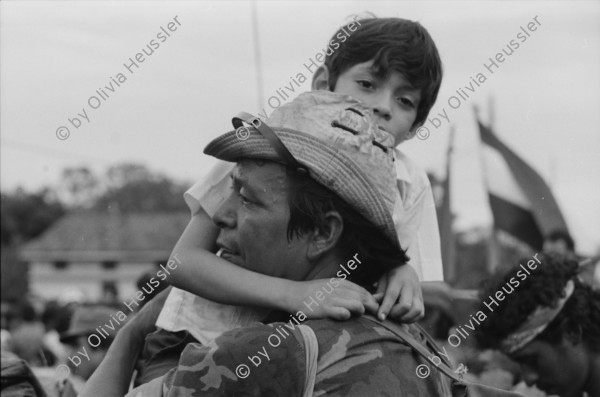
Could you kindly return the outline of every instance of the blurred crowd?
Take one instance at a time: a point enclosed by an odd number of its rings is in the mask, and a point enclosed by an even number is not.
[[[118,330],[124,323],[113,322],[114,332],[104,326],[123,308],[119,306],[117,296],[106,296],[101,303],[86,302],[84,292],[75,289],[64,292],[57,300],[45,301],[37,299],[15,303],[11,302],[1,302],[1,314],[2,392],[2,397],[32,396],[63,397],[76,396],[83,386],[104,358]],[[152,274],[144,273],[137,281],[137,287],[145,284]],[[147,300],[141,303],[139,309],[160,292],[163,288],[154,291]]]
[[[522,273],[520,279],[517,275],[530,258],[524,258],[517,263],[503,263],[490,277],[482,281],[471,315],[480,312],[486,315],[483,321],[469,323],[475,328],[474,332],[448,315],[448,310],[438,310],[453,303],[449,293],[438,294],[437,299],[424,299],[437,304],[427,307],[425,321],[435,316],[436,328],[429,328],[438,341],[452,356],[454,362],[465,366],[468,370],[464,377],[474,382],[516,392],[526,397],[596,397],[600,391],[598,381],[600,373],[600,256],[585,258],[576,254],[574,240],[566,231],[556,230],[545,236],[540,263],[529,275]],[[448,335],[452,333],[461,334],[456,330],[462,325],[461,331],[469,333],[459,346],[449,343]],[[484,305],[499,291],[503,292],[497,305]]]
[[[590,371],[587,361],[598,361],[600,345],[600,258],[583,259],[575,254],[575,244],[567,233],[558,231],[546,236],[541,267],[532,273],[525,285],[508,299],[491,315],[481,305],[484,299],[505,285],[518,267],[514,266],[505,267],[486,281],[474,299],[488,315],[471,337],[458,347],[448,343],[448,335],[456,330],[459,325],[438,303],[450,298],[452,289],[446,286],[437,290],[425,289],[428,316],[421,322],[450,354],[456,365],[461,364],[467,379],[507,390],[517,391],[525,396],[538,397],[553,395],[545,393],[533,386],[543,384],[560,396],[580,396],[576,390],[570,395],[552,382],[561,382],[576,385],[578,380],[576,371]],[[54,301],[1,302],[2,396],[57,396],[66,397],[75,396],[103,360],[118,330],[109,333],[104,325],[121,310],[114,296],[112,302],[94,303],[85,302],[83,294],[70,290]],[[524,329],[528,340],[521,340],[521,344],[506,348],[506,340],[520,339]],[[544,325],[540,332],[527,329],[529,321]],[[148,273],[138,278],[138,286],[143,285],[152,274]],[[560,354],[560,361],[551,362],[551,358]],[[532,351],[532,345],[539,350]],[[583,355],[585,360],[577,359]]]

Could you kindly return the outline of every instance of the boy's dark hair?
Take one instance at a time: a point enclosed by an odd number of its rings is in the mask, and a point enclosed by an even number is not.
[[[570,251],[574,251],[575,249],[575,244],[573,239],[569,233],[567,231],[563,230],[554,230],[547,235],[546,234],[545,240],[553,242],[560,241],[564,241],[567,247]]]
[[[574,343],[583,342],[592,351],[600,351],[600,292],[593,290],[577,278],[578,270],[577,262],[559,255],[538,255],[541,264],[523,281],[485,320],[477,331],[477,338],[484,347],[498,348],[502,340],[517,329],[539,305],[553,307],[563,296],[563,291],[567,282],[572,279],[576,288],[558,315],[535,340],[542,341],[553,344],[559,344],[563,338],[570,340]],[[508,283],[512,276],[517,280],[516,273],[521,268],[517,266],[504,274],[494,277],[481,294],[481,298],[485,301]],[[479,310],[488,313],[486,307],[482,304]],[[525,263],[530,257],[520,262]]]
[[[296,172],[288,168],[287,174],[289,183],[288,200],[290,211],[290,219],[288,225],[288,240],[301,236],[307,232],[324,227],[325,216],[328,211],[337,211],[343,219],[343,231],[337,247],[342,257],[351,259],[355,254],[363,264],[351,272],[347,279],[366,288],[379,279],[381,275],[390,270],[408,262],[409,258],[403,250],[397,248],[390,242],[381,229],[374,225],[352,207],[334,193],[308,176]]]
[[[414,126],[425,122],[429,112],[436,100],[442,80],[442,67],[440,57],[436,45],[426,29],[417,22],[398,18],[369,18],[358,20],[359,26],[343,41],[336,39],[336,35],[346,36],[340,28],[333,36],[332,41],[339,42],[339,48],[330,55],[326,55],[324,63],[327,67],[329,72],[330,90],[334,90],[337,80],[342,73],[357,64],[372,61],[375,75],[384,78],[394,71],[403,75],[413,87],[421,90],[421,97]]]

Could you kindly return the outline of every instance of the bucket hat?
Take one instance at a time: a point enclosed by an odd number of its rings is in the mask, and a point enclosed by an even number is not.
[[[393,162],[393,137],[378,127],[371,111],[359,101],[349,96],[337,94],[327,91],[312,91],[300,95],[292,101],[278,108],[264,121],[247,113],[241,113],[232,120],[235,129],[216,138],[205,147],[204,153],[226,161],[235,162],[242,158],[267,160],[279,162],[307,175],[336,194],[381,230],[395,247],[400,247],[392,217],[395,199],[396,174]]]

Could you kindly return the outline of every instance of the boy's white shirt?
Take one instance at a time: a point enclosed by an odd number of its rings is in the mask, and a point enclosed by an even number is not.
[[[395,164],[397,175],[397,197],[393,217],[396,228],[402,247],[407,247],[407,253],[410,258],[409,264],[415,269],[421,281],[443,281],[443,275],[438,224],[431,186],[425,171],[411,159],[399,150],[395,149]],[[222,333],[231,329],[246,326],[261,320],[269,311],[265,309],[254,309],[249,307],[224,305],[203,298],[177,288],[173,287],[156,322],[156,326],[172,332],[186,330],[200,342],[206,344]],[[219,162],[202,181],[197,182],[184,194],[184,198],[191,211],[193,217],[202,207],[211,218],[230,193],[230,184],[229,175],[235,163]]]
[[[398,149],[394,149],[397,180],[397,192],[400,199],[396,200],[393,218],[397,233],[402,247],[407,249],[407,253],[410,259],[409,263],[416,271],[421,281],[443,281],[443,268],[441,258],[441,249],[435,202],[429,179],[424,169],[408,156]]]

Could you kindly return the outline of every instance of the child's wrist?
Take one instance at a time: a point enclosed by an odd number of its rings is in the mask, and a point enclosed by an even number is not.
[[[302,284],[300,282],[282,279],[280,297],[275,304],[277,309],[280,310],[291,313],[293,312],[295,313],[298,306],[296,301],[300,293],[299,288]]]

